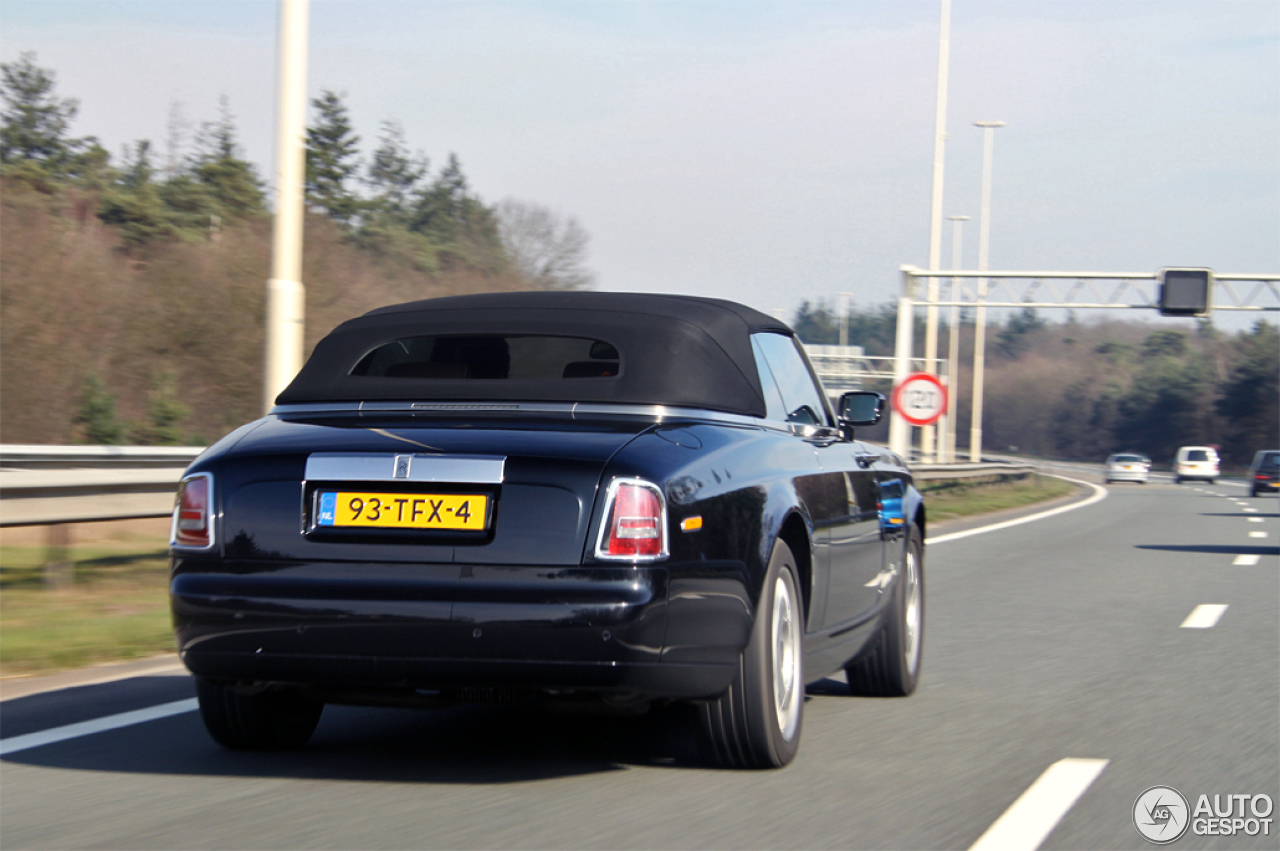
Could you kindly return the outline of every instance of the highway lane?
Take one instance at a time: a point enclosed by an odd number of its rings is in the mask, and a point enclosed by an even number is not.
[[[17,848],[300,847],[641,847],[968,848],[1050,767],[1064,758],[1107,761],[1043,840],[1043,848],[1144,848],[1129,815],[1137,795],[1154,784],[1171,785],[1187,796],[1265,793],[1280,802],[1280,517],[1278,500],[1241,498],[1238,487],[1113,485],[1100,503],[1035,522],[934,545],[928,551],[925,671],[920,690],[911,699],[851,699],[838,678],[811,687],[800,757],[776,773],[715,771],[696,767],[691,736],[671,712],[627,719],[540,716],[504,707],[468,707],[436,712],[329,707],[310,747],[290,754],[233,754],[215,747],[192,712],[6,755],[0,763],[0,845]],[[186,677],[152,676],[5,701],[0,707],[3,738],[191,697]],[[1182,837],[1177,848],[1275,848],[1276,816],[1269,837]],[[1202,605],[1227,605],[1209,629],[1181,626]]]

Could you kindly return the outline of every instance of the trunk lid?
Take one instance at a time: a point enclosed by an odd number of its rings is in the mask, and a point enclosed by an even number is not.
[[[581,562],[600,478],[608,459],[654,423],[638,417],[588,421],[559,417],[430,418],[416,415],[340,416],[270,417],[238,441],[231,450],[196,466],[214,473],[216,503],[221,509],[219,552],[230,559],[442,563],[490,565],[575,565]],[[318,496],[325,489],[347,493],[391,492],[412,497],[462,491],[487,494],[493,503],[488,528],[481,534],[317,527]],[[386,469],[386,480],[343,479],[333,464],[313,464],[311,469],[328,471],[325,482],[306,482],[308,459],[318,454],[328,457],[356,456],[366,469]],[[430,479],[432,467],[444,476],[433,481],[394,479],[397,456],[406,457]],[[500,459],[501,484],[479,482],[488,474],[472,477],[473,485],[448,479],[468,479],[468,470],[492,473],[496,459]],[[458,458],[485,459],[472,465],[454,463]]]

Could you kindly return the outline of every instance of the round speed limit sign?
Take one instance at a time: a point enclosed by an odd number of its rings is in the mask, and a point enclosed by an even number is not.
[[[937,421],[947,409],[947,389],[935,376],[923,372],[913,374],[904,379],[893,391],[891,401],[893,408],[906,420],[914,426],[927,426]]]

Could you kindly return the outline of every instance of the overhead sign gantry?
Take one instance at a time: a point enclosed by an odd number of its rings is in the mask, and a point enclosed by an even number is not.
[[[912,311],[917,304],[930,307],[952,306],[977,308],[979,317],[989,308],[1147,309],[1172,317],[1200,317],[1215,311],[1257,311],[1280,312],[1280,274],[1219,274],[1203,267],[1167,267],[1153,273],[1022,271],[924,270],[909,265],[902,267],[902,291],[899,298],[894,377],[895,387],[900,386],[910,374],[913,349]],[[973,409],[969,456],[971,461],[981,461],[983,369],[983,346],[975,346]],[[896,412],[891,413],[889,448],[908,458],[911,446],[911,422]],[[949,296],[931,298],[920,282],[930,278],[951,280]]]

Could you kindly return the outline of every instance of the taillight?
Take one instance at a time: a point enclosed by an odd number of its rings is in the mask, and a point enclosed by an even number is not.
[[[637,479],[615,479],[610,485],[601,529],[595,555],[601,559],[654,560],[668,556],[665,506],[661,490],[652,483]]]
[[[196,474],[182,480],[176,497],[171,536],[171,546],[207,549],[213,545],[213,535],[211,515],[212,495],[212,477],[208,474]]]

